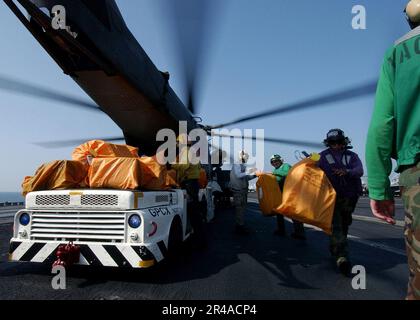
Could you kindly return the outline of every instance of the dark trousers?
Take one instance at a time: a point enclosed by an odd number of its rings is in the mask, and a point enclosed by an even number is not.
[[[330,238],[330,251],[333,257],[337,260],[341,258],[348,258],[349,252],[347,239],[349,227],[352,223],[352,213],[354,212],[356,205],[358,201],[358,197],[352,198],[338,197],[337,195],[334,211],[332,225],[332,234]]]
[[[198,244],[202,244],[206,243],[206,236],[203,219],[202,215],[200,211],[200,205],[198,196],[199,194],[199,182],[195,178],[190,180],[185,180],[181,185],[182,188],[185,189],[190,199],[188,203],[187,212],[189,218],[194,232],[193,236],[193,240]]]
[[[277,220],[277,229],[279,233],[285,233],[285,219],[283,215],[278,215],[276,216]],[[304,235],[304,225],[303,223],[292,219],[293,223],[294,231],[295,234],[300,235]]]

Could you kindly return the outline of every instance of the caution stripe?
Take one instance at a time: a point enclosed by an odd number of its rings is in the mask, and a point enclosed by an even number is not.
[[[122,247],[117,247],[118,249],[126,260],[128,261],[131,266],[135,268],[138,267],[139,263],[139,262],[141,259],[139,255],[134,251],[133,247],[129,246],[124,246]]]
[[[105,266],[117,267],[118,265],[104,248],[102,245],[92,245],[94,246],[89,246],[93,253],[104,267]]]
[[[22,242],[13,252],[12,256],[12,260],[16,260],[17,261],[21,260],[21,259],[27,251],[31,248],[33,243],[29,242]]]
[[[10,245],[9,250],[9,254],[13,254],[15,250],[16,250],[19,245],[21,245],[22,242],[11,242]]]
[[[119,267],[130,267],[131,265],[129,261],[128,261],[117,247],[110,245],[105,245],[104,248],[114,260]]]
[[[54,260],[55,262],[57,258],[57,250],[53,250],[47,258],[43,261],[40,261],[47,264],[53,264]],[[59,245],[57,243],[57,249]]]
[[[79,264],[84,265],[89,265],[89,263],[83,255],[84,254],[80,253],[79,262]]]
[[[47,244],[43,243],[34,243],[25,253],[20,259],[20,261],[31,261],[34,256]]]
[[[90,265],[99,267],[103,266],[103,265],[90,248],[86,245],[82,245],[80,249],[81,255],[82,253],[86,260],[89,264]]]
[[[143,246],[134,246],[133,249],[139,256],[142,260],[153,260],[154,258],[154,257],[150,251],[150,250]]]
[[[114,245],[86,244],[80,245],[80,257],[79,264],[95,266],[100,267],[104,266],[113,267],[132,267],[134,268],[143,267],[147,264],[158,262],[164,259],[167,254],[167,249],[165,244],[163,241],[149,246],[149,248],[144,246]],[[29,242],[11,242],[10,249],[11,257],[13,261],[27,261],[52,264],[57,258],[56,253],[60,243],[51,243]]]
[[[39,263],[43,262],[47,262],[48,258],[52,255],[53,260],[51,261],[52,263],[55,259],[53,258],[56,258],[56,250],[58,246],[58,244],[56,243],[46,243],[44,247],[31,259],[31,262],[39,262]]]

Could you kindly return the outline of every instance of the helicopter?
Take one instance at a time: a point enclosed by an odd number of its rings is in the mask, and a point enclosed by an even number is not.
[[[320,107],[338,102],[342,102],[374,94],[376,90],[376,81],[361,84],[353,88],[348,88],[325,95],[273,108],[214,125],[202,124],[196,114],[196,104],[197,84],[200,80],[197,63],[200,50],[197,40],[201,38],[201,28],[189,28],[189,33],[179,19],[175,20],[177,25],[174,30],[182,51],[188,101],[184,104],[169,85],[170,75],[157,69],[152,61],[128,29],[114,0],[3,0],[12,12],[61,68],[69,76],[91,97],[95,104],[90,103],[41,87],[5,77],[0,77],[0,89],[65,103],[102,112],[108,115],[122,130],[122,136],[103,138],[101,140],[114,141],[123,140],[129,145],[139,148],[143,154],[154,155],[159,145],[156,140],[157,133],[162,129],[171,129],[176,132],[180,121],[187,122],[188,132],[200,127],[211,136],[248,139],[248,137],[218,134],[215,130],[254,120]],[[158,229],[164,231],[163,237],[154,242],[152,253],[157,260],[162,259],[167,249],[172,247],[172,239],[177,243],[184,237],[172,237],[173,234],[186,233],[175,220],[165,220]],[[100,255],[105,250],[95,245],[91,247],[83,247],[86,264],[102,263]],[[147,193],[147,196],[153,196],[155,200],[165,196],[166,202],[182,203],[185,198],[181,190],[176,190],[177,194],[171,191],[165,194]],[[322,147],[320,143],[273,138],[263,138],[267,142],[313,147]],[[205,15],[204,4],[212,1],[178,0],[173,12],[184,10],[178,3],[185,2],[190,7],[193,3],[197,5],[199,14]],[[125,261],[118,255],[122,263],[129,262],[132,266],[148,267],[154,260],[147,250],[147,255],[140,256],[140,261]],[[54,21],[60,13],[53,8],[57,6],[65,8],[66,16],[64,28],[54,28]],[[14,253],[20,238],[16,238],[11,247],[11,258],[17,261],[28,258],[29,254],[19,250],[18,254]],[[167,217],[171,212],[168,203],[161,209],[145,208],[152,217],[160,215]],[[81,199],[86,191],[85,196],[92,196],[98,190],[87,190],[62,195]],[[49,141],[43,146],[60,147],[66,144],[75,145],[81,141]],[[137,225],[129,225],[133,229],[138,228],[139,216],[135,214],[127,219]],[[39,196],[55,197],[58,193],[53,190]],[[50,255],[54,255],[55,244],[50,241],[45,244],[52,247]],[[139,234],[134,233],[130,235],[132,241],[138,241]],[[20,216],[24,218],[22,222],[28,221],[28,213],[22,212]],[[19,233],[16,228],[15,236],[27,237],[28,233]],[[96,250],[100,253],[96,258],[90,253]],[[37,253],[28,246],[31,255]],[[115,260],[110,263],[115,266],[120,264]],[[108,192],[121,193],[125,191],[115,190]],[[33,194],[33,198],[35,203],[37,194]],[[148,233],[153,235],[157,228]],[[69,235],[69,241],[76,236]],[[148,214],[140,210],[138,214]],[[97,235],[89,235],[97,240]],[[254,141],[259,138],[251,137]],[[79,231],[76,238],[80,238]]]
[[[200,124],[200,118],[195,116],[196,108],[197,83],[199,79],[198,64],[200,53],[200,46],[203,30],[202,25],[194,29],[184,21],[181,12],[188,9],[195,12],[197,21],[207,21],[206,15],[210,1],[200,1],[182,0],[171,4],[175,17],[175,37],[179,42],[183,59],[187,97],[185,105],[169,85],[170,75],[157,68],[127,27],[117,5],[115,0],[3,0],[12,12],[61,68],[65,74],[69,75],[92,99],[96,103],[91,103],[31,84],[5,77],[0,77],[0,89],[65,103],[104,112],[122,129],[122,136],[102,138],[108,141],[119,141],[124,140],[126,144],[139,148],[143,154],[154,155],[159,145],[155,136],[163,127],[178,131],[180,121],[186,121],[189,131],[198,128],[206,130],[209,135],[230,138],[237,138],[258,140],[258,138],[219,134],[215,130],[250,121],[323,106],[375,94],[377,81],[373,81],[325,95],[251,114],[229,121],[214,125]],[[265,142],[277,143],[317,148],[322,146],[321,143],[264,137]],[[65,28],[53,28],[53,20],[58,17],[53,8],[58,5],[65,7]],[[72,140],[47,142],[40,145],[47,147],[58,147],[78,144],[81,140]]]

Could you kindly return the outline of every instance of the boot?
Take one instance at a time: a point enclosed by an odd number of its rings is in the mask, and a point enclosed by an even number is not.
[[[348,258],[344,257],[341,257],[337,259],[337,266],[339,270],[343,275],[347,277],[351,275],[351,272],[352,266]]]

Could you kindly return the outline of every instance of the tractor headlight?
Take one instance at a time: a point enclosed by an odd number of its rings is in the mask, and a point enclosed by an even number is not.
[[[138,214],[134,214],[130,216],[128,220],[128,223],[131,228],[136,229],[140,227],[141,223],[141,219],[139,215]]]
[[[27,213],[22,213],[19,218],[19,223],[23,226],[27,226],[29,223],[31,219],[29,214]]]

